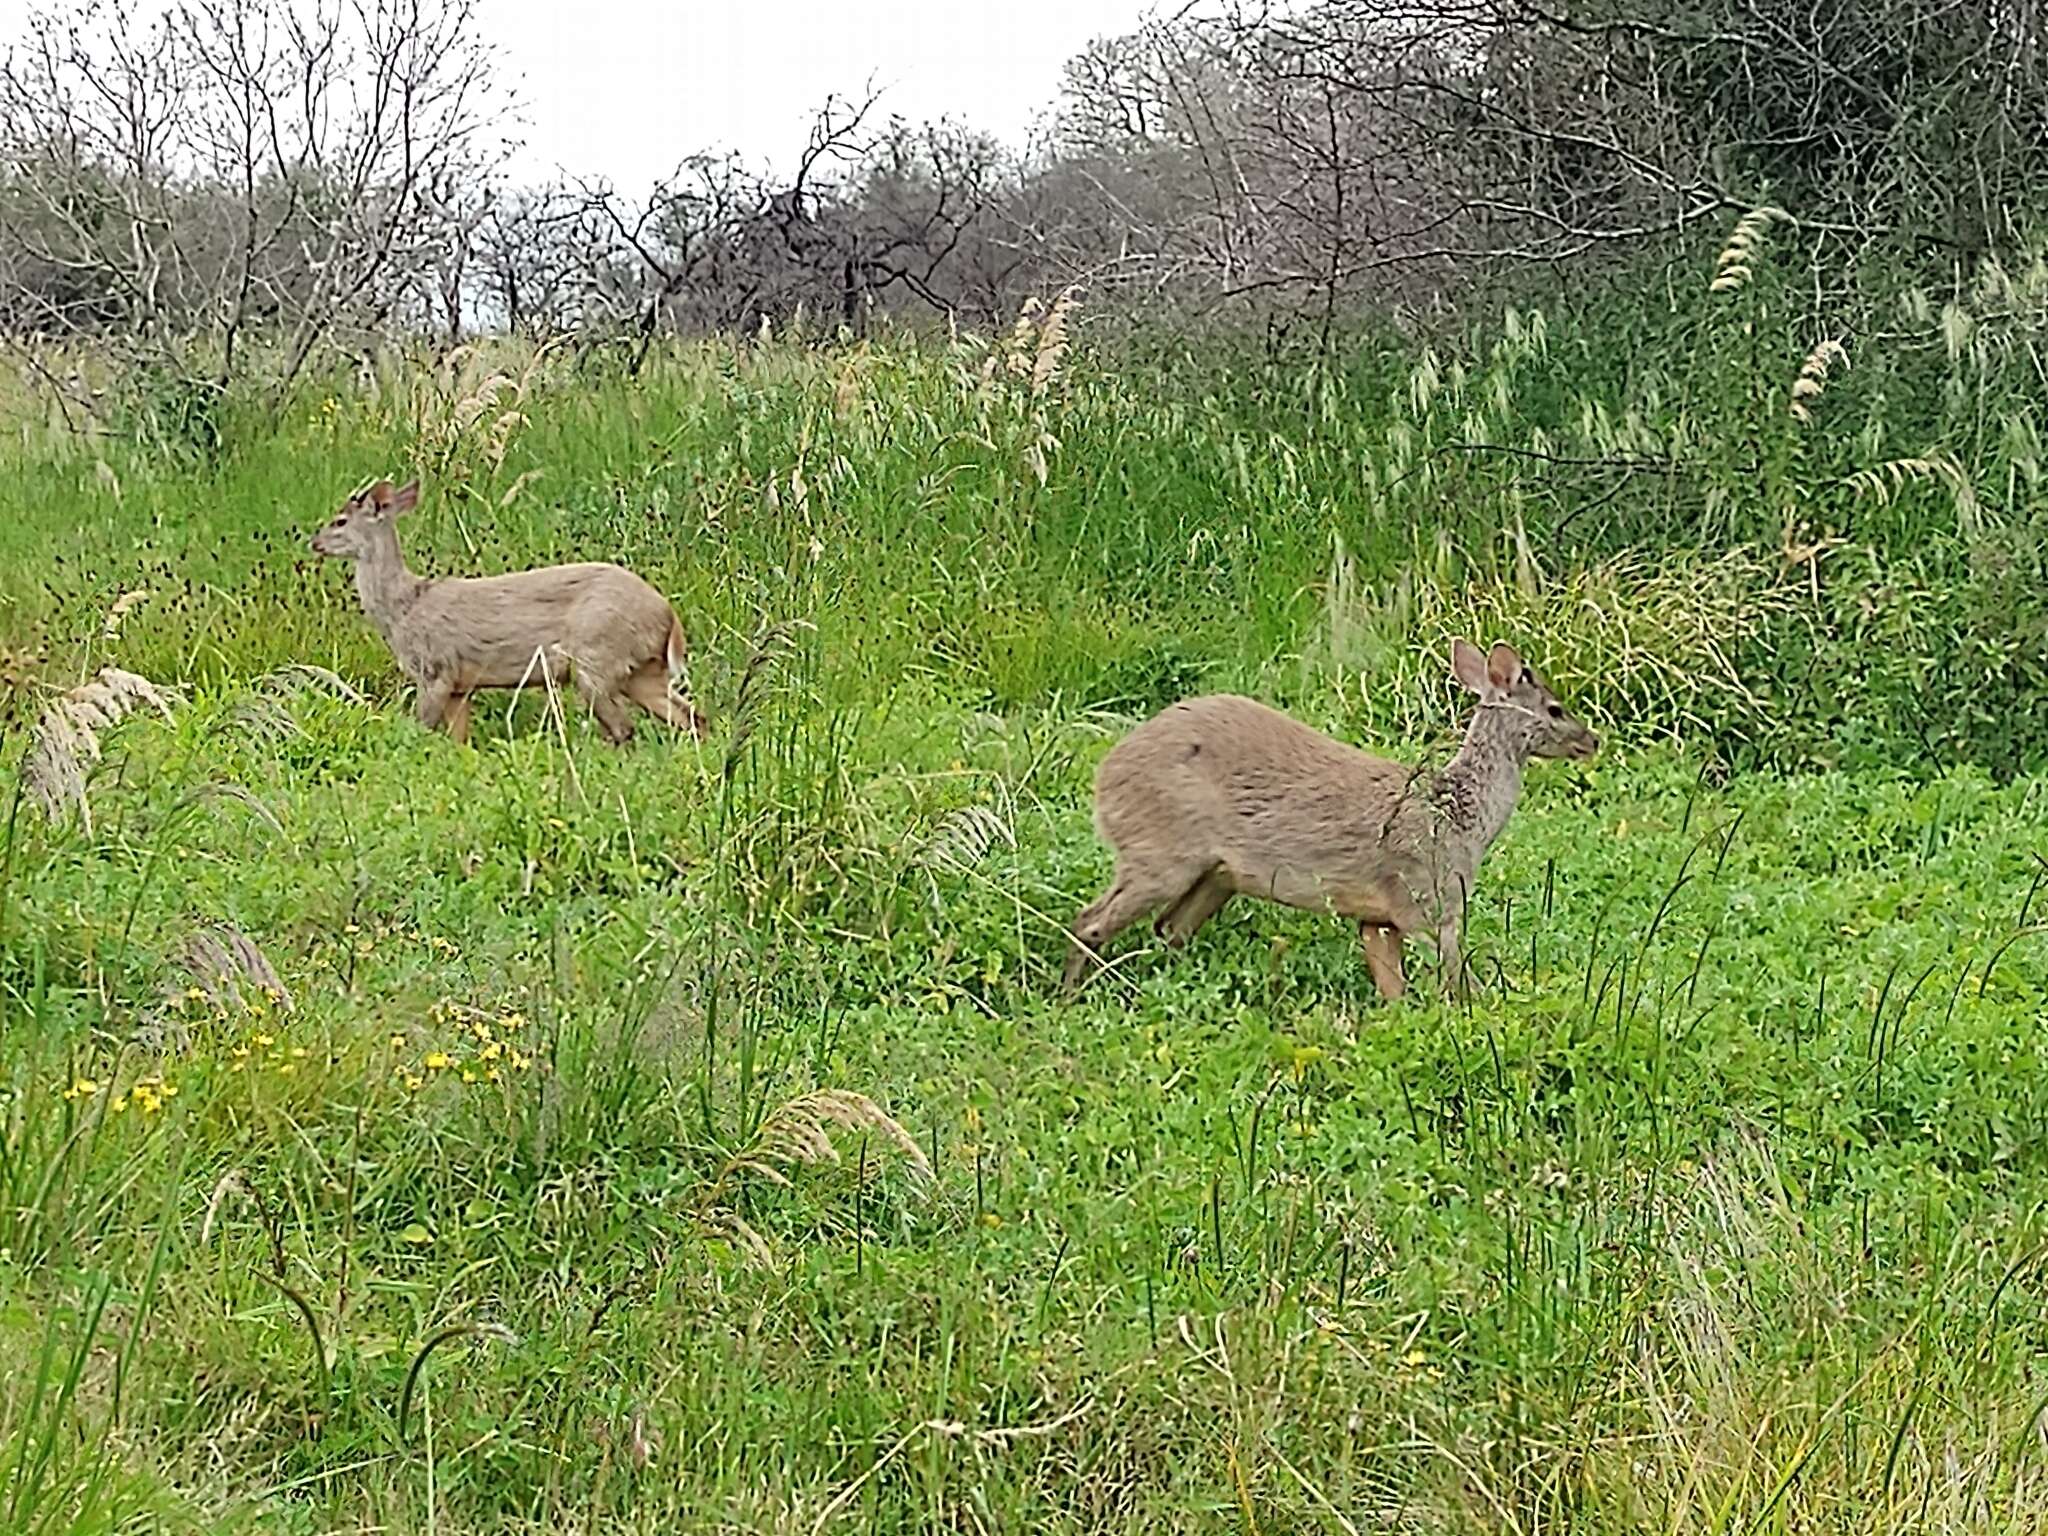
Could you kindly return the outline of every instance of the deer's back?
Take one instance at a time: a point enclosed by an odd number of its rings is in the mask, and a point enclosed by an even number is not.
[[[1362,915],[1380,911],[1386,889],[1413,889],[1418,870],[1431,862],[1426,849],[1430,826],[1414,768],[1358,750],[1251,699],[1215,694],[1174,704],[1138,728],[1105,757],[1096,776],[1097,829],[1122,858],[1205,858],[1213,860],[1237,889],[1301,906],[1332,906]]]
[[[431,583],[394,637],[399,648],[412,651],[430,672],[452,670],[467,687],[501,687],[540,681],[534,653],[544,650],[552,667],[567,664],[603,672],[622,671],[663,652],[672,615],[668,601],[642,578],[616,564],[591,561],[483,578],[451,578]]]

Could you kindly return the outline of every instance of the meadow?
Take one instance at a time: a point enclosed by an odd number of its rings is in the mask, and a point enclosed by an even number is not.
[[[0,1524],[11,1530],[1642,1532],[2039,1531],[2048,1520],[2048,1046],[2048,662],[2039,374],[2048,267],[1903,296],[1892,333],[1848,361],[1774,280],[1581,310],[1496,309],[1464,333],[1359,335],[1336,363],[1088,335],[1088,311],[1056,302],[1003,335],[675,344],[641,370],[508,341],[341,374],[285,412],[158,387],[109,392],[107,435],[78,439],[14,396],[0,484],[0,783]],[[1088,816],[1092,768],[1117,735],[1177,696],[1228,687],[1407,761],[1442,762],[1459,727],[1447,645],[1513,639],[1608,742],[1591,765],[1540,764],[1479,881],[1470,998],[1381,1003],[1345,924],[1240,902],[1178,954],[1134,932],[1078,1000],[1054,997],[1065,923],[1109,868]],[[475,573],[580,557],[628,562],[677,602],[711,736],[608,749],[571,701],[480,707],[471,749],[419,730],[395,665],[309,536],[365,478],[418,472],[427,495],[400,531],[415,569]],[[104,705],[63,734],[83,795],[53,777],[50,712],[81,685]]]

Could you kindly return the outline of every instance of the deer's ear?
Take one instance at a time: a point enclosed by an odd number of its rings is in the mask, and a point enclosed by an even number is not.
[[[417,476],[404,486],[394,491],[388,481],[380,482],[375,493],[379,511],[386,517],[397,517],[413,510],[418,503],[420,487]]]
[[[1487,658],[1461,636],[1453,641],[1451,652],[1452,671],[1454,679],[1470,692],[1484,695],[1489,689],[1489,666]]]
[[[1487,660],[1487,677],[1495,688],[1504,691],[1513,686],[1523,669],[1523,661],[1513,647],[1504,642],[1499,642],[1492,647]]]

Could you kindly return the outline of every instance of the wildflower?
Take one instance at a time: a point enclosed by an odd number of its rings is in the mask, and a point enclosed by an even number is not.
[[[232,1049],[231,1055],[238,1060],[247,1058],[250,1054],[250,1049],[246,1046],[237,1046]]]
[[[446,1070],[455,1065],[453,1058],[445,1052],[435,1051],[427,1054],[424,1059],[423,1065],[431,1070]]]
[[[402,1033],[393,1033],[389,1038],[389,1047],[395,1050],[403,1048],[406,1038]]]
[[[407,1089],[416,1092],[424,1086],[424,1079],[419,1075],[407,1073],[404,1079],[404,1084]]]
[[[265,1032],[258,1032],[251,1037],[255,1046],[262,1048],[268,1048],[274,1045],[275,1041],[273,1036]]]
[[[526,1071],[530,1069],[533,1063],[532,1058],[519,1051],[515,1048],[511,1053],[511,1061],[514,1068],[519,1071]]]
[[[496,1061],[503,1052],[503,1047],[498,1041],[492,1040],[485,1044],[479,1052],[480,1059],[489,1062]]]
[[[98,1093],[100,1086],[96,1080],[91,1078],[78,1078],[62,1095],[68,1102],[92,1096]]]
[[[473,1070],[465,1068],[461,1073],[461,1081],[467,1084],[473,1083],[477,1081],[477,1075]]]
[[[118,1114],[125,1113],[131,1106],[144,1116],[160,1113],[169,1099],[176,1096],[177,1088],[157,1077],[138,1079],[128,1091],[113,1098],[109,1103],[110,1112]]]

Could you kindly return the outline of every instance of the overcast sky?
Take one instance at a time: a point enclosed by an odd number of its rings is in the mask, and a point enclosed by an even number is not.
[[[515,169],[536,179],[558,168],[610,176],[623,187],[641,188],[695,150],[732,148],[754,161],[786,167],[802,147],[811,112],[830,93],[859,93],[870,77],[883,91],[881,109],[914,121],[950,116],[1018,143],[1057,94],[1062,63],[1096,37],[1126,32],[1150,6],[1135,0],[568,0],[482,0],[482,17],[525,104],[527,146]]]

